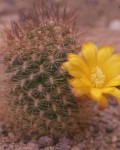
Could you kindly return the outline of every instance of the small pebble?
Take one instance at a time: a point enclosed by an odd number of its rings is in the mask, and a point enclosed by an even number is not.
[[[66,137],[64,136],[59,139],[59,143],[63,143],[61,142],[65,143],[69,143],[69,139]]]
[[[54,147],[51,146],[49,147],[44,148],[44,150],[55,150]]]
[[[71,146],[65,144],[59,143],[61,144],[57,144],[55,147],[55,150],[71,150]]]
[[[9,131],[8,136],[11,140],[15,141],[16,137],[15,136],[11,131],[10,133]]]
[[[114,20],[113,19],[109,26],[110,29],[113,30],[120,30],[120,20],[118,19]],[[119,6],[119,8],[120,8],[120,7]]]
[[[53,145],[53,139],[47,136],[43,136],[45,137],[40,137],[38,141],[39,148],[41,148],[48,147]]]
[[[117,142],[118,139],[115,135],[114,137],[113,135],[112,140],[113,143]]]
[[[39,150],[39,148],[38,144],[34,143],[28,143],[27,146],[28,149],[31,150]]]
[[[108,124],[106,127],[106,129],[105,129],[107,133],[112,133],[113,132],[115,128],[112,124]]]
[[[25,144],[29,143],[29,142],[31,139],[31,137],[26,135],[21,139],[21,143],[22,142]]]
[[[77,146],[74,146],[70,149],[73,150],[79,150],[81,149]]]
[[[80,142],[82,143],[77,144],[77,147],[81,150],[85,149],[84,148],[84,144],[85,146],[84,142]]]
[[[113,139],[109,138],[105,138],[105,143],[110,144],[113,142],[111,140]]]
[[[94,148],[95,146],[95,150],[100,150],[101,144],[102,143],[97,142],[99,143],[95,143]]]
[[[117,142],[116,146],[118,147],[116,148],[120,148],[120,142]]]
[[[90,131],[94,133],[98,133],[99,132],[99,128],[98,125],[93,125],[90,127]]]
[[[116,137],[118,138],[117,141],[118,142],[120,142],[120,137]]]
[[[56,144],[55,149],[56,150],[71,150],[71,146],[69,144],[69,139],[64,136],[65,137],[60,138],[58,143]]]

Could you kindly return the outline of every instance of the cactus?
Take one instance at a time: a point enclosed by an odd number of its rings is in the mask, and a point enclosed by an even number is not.
[[[5,65],[7,66],[6,73],[8,75],[9,79],[10,92],[8,93],[10,97],[8,102],[13,112],[15,120],[16,128],[25,134],[34,134],[41,135],[50,134],[59,136],[63,133],[75,132],[76,127],[77,128],[80,116],[81,110],[77,104],[74,97],[71,93],[67,80],[68,74],[61,70],[61,65],[66,59],[66,53],[71,52],[77,53],[78,49],[74,30],[72,20],[73,15],[69,13],[67,17],[66,9],[63,10],[63,16],[59,12],[57,7],[54,7],[51,14],[51,7],[47,6],[42,0],[42,5],[36,6],[33,17],[25,20],[25,23],[12,23],[12,30],[7,30],[7,36],[8,50],[5,56]]]

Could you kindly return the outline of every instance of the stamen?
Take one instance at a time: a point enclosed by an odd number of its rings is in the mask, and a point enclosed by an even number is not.
[[[91,81],[94,86],[98,88],[99,88],[104,84],[105,80],[105,76],[100,67],[98,66],[94,67],[91,69]]]

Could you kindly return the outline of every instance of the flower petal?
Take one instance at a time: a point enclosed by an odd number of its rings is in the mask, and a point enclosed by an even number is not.
[[[114,62],[113,61],[109,67],[108,66],[103,69],[103,73],[104,72],[106,76],[106,80],[108,81],[112,79],[113,78],[114,78],[120,74],[120,62],[116,63]]]
[[[106,74],[107,80],[109,80],[113,78],[119,74],[120,72],[120,53],[116,54],[115,54],[110,58],[106,61],[102,69],[103,69],[104,73]]]
[[[84,87],[88,88],[86,87],[91,87],[92,85],[89,80],[85,78],[77,79],[76,78],[74,79],[75,78],[69,80],[70,85],[74,88],[79,88]]]
[[[86,78],[86,76],[84,72],[77,66],[73,64],[70,63],[70,62],[67,62],[63,63],[61,67],[63,67],[61,68],[67,71],[68,71],[69,74],[73,77],[78,78],[82,78],[82,77]]]
[[[87,65],[83,59],[78,55],[76,55],[71,53],[70,52],[67,56],[69,62],[73,65],[77,67],[83,71],[88,77],[89,75],[89,69]]]
[[[70,60],[71,58],[78,57],[79,59],[80,56],[73,53],[68,53],[67,55],[67,59]]]
[[[108,102],[105,96],[103,96],[102,91],[101,89],[93,88],[91,90],[91,95],[94,101],[95,100],[96,101],[99,109],[103,109],[107,107],[108,103]]]
[[[113,49],[114,50],[112,46],[102,46],[99,50],[97,56],[97,63],[99,67],[100,65],[100,67],[104,65],[104,64],[108,59],[109,58],[110,58],[113,53]]]
[[[97,100],[101,99],[102,95],[102,90],[101,89],[93,88],[91,90],[91,95],[93,99],[93,100],[97,101],[95,100],[99,101]]]
[[[83,57],[90,68],[91,67],[92,67],[96,65],[97,52],[97,48],[98,49],[96,45],[90,42],[85,42],[87,43],[83,43],[82,47],[82,51]]]
[[[108,81],[105,85],[105,87],[115,86],[119,86],[120,84],[120,75],[119,75],[114,78]]]
[[[98,109],[102,110],[106,108],[108,105],[108,101],[106,97],[104,96],[102,96],[100,100],[96,103],[98,104]]]
[[[114,87],[112,87],[108,88],[110,87],[102,89],[103,93],[108,94],[110,94],[116,97],[119,103],[120,103],[120,90]]]

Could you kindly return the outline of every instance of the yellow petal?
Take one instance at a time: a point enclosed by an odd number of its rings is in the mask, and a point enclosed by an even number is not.
[[[89,80],[85,78],[78,79],[74,78],[76,79],[72,78],[74,79],[70,79],[69,82],[72,87],[78,89],[76,88],[87,87],[85,88],[90,87],[92,86],[92,85]]]
[[[110,58],[113,53],[113,49],[114,50],[112,46],[102,46],[99,50],[97,56],[97,63],[99,67],[100,65],[100,67],[104,65],[104,64],[108,59],[109,58]]]
[[[98,109],[102,110],[106,108],[108,105],[108,101],[106,97],[104,96],[102,96],[101,99],[100,98],[98,102],[97,100],[98,108]]]
[[[82,47],[82,51],[83,57],[90,68],[91,67],[92,67],[96,65],[97,55],[97,46],[94,44],[90,42],[87,42],[83,44]]]
[[[73,64],[70,63],[70,62],[66,62],[62,64],[62,69],[63,69],[67,71],[68,71],[68,72],[71,76],[76,78],[80,78],[85,77],[83,78],[87,77],[83,71],[77,66]]]
[[[114,87],[109,87],[111,88],[106,88],[102,89],[103,93],[108,94],[110,94],[116,97],[119,103],[120,103],[120,90]]]
[[[108,81],[105,85],[105,87],[115,86],[119,86],[120,84],[120,75],[119,75],[114,78]]]
[[[61,67],[62,69],[68,71],[70,68],[71,67],[69,62],[66,62],[62,64]]]
[[[114,78],[120,74],[120,60],[118,63],[112,62],[110,66],[105,67],[103,70],[106,76],[106,80],[108,80],[108,81],[112,79],[113,78]]]
[[[92,88],[90,92],[92,99],[96,101],[98,105],[99,110],[100,109],[102,109],[106,108],[106,107],[108,104],[108,102],[105,96],[103,96],[102,91],[101,89],[93,88]]]
[[[114,63],[119,62],[120,58],[120,53],[116,53],[118,54],[111,55],[113,56],[111,57],[106,61],[104,65],[105,65],[105,67],[112,65],[113,61]]]
[[[106,61],[102,69],[103,69],[105,74],[106,74],[107,80],[111,80],[110,79],[115,77],[116,76],[120,73],[120,53],[116,54],[115,54]]]
[[[84,60],[78,55],[73,54],[69,53],[68,56],[68,62],[69,62],[73,65],[77,67],[83,71],[88,77],[89,75],[89,69]]]
[[[80,58],[80,56],[73,53],[68,53],[67,55],[67,59],[70,60],[72,58],[76,57]]]
[[[83,71],[82,73],[79,69],[79,71],[74,70],[70,70],[68,71],[71,76],[78,79],[81,78],[86,78],[84,74],[83,75]]]
[[[93,100],[97,100],[97,102],[100,98],[101,100],[102,94],[102,90],[101,89],[93,88],[91,90],[91,95],[93,99]]]

